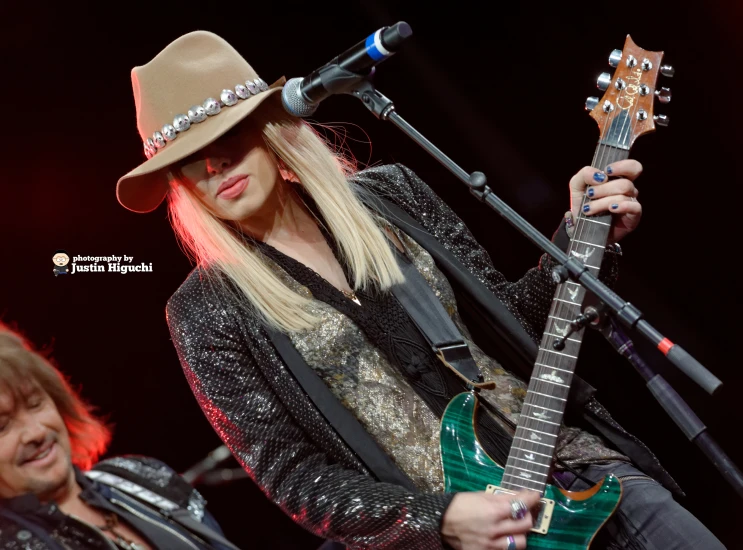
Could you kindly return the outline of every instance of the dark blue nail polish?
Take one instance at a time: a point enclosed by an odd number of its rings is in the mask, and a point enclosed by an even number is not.
[[[612,204],[611,207],[612,209],[616,209],[618,208],[618,204],[614,203],[616,204]]]
[[[587,204],[583,206],[583,212],[588,212],[590,209],[590,205]]]
[[[596,172],[595,174],[594,172],[593,179],[596,181],[600,183],[604,181],[606,179],[606,175],[604,173],[600,172]]]
[[[607,174],[612,174],[613,172],[613,170],[611,166],[607,166],[605,171],[606,171]]]
[[[593,197],[595,192],[593,188],[589,188],[587,191],[587,195],[590,197]]]

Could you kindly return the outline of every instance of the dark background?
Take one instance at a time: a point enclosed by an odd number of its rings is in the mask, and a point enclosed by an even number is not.
[[[743,464],[738,396],[743,387],[739,361],[738,223],[741,177],[735,154],[741,150],[739,91],[736,85],[743,43],[737,27],[743,8],[727,1],[691,9],[659,2],[590,4],[546,8],[535,3],[434,2],[251,2],[196,3],[136,2],[73,8],[60,4],[16,3],[2,23],[3,113],[0,318],[15,323],[40,345],[54,345],[55,359],[117,428],[110,452],[155,455],[182,471],[220,444],[191,395],[170,342],[164,315],[165,302],[192,268],[175,243],[163,206],[150,215],[136,215],[118,206],[114,193],[116,179],[144,160],[135,124],[130,79],[130,68],[147,62],[176,37],[198,28],[217,32],[238,49],[265,80],[304,75],[382,26],[405,19],[415,32],[402,51],[377,69],[376,86],[397,104],[398,112],[467,170],[483,170],[495,192],[541,231],[550,236],[568,205],[568,178],[591,159],[599,132],[582,107],[586,96],[598,94],[594,83],[613,48],[621,48],[628,32],[642,49],[665,51],[665,60],[677,67],[676,77],[663,83],[673,88],[674,102],[657,110],[670,116],[671,126],[639,140],[632,153],[646,168],[638,183],[645,214],[641,227],[625,240],[618,294],[635,304],[655,327],[682,346],[726,383],[717,397],[708,396],[636,337],[647,361],[664,374],[710,428],[710,432],[737,464]],[[680,432],[644,387],[637,373],[593,332],[583,348],[578,372],[599,388],[602,401],[627,428],[649,444],[689,495],[683,502],[731,548],[741,502],[712,465]],[[326,101],[314,116],[319,122],[347,122],[349,143],[361,163],[402,162],[415,169],[464,219],[507,276],[514,279],[537,261],[539,251],[471,196],[459,182],[389,124],[377,120],[353,98],[339,96]],[[243,547],[314,548],[319,541],[284,517],[249,480],[202,489],[230,538]],[[154,266],[153,274],[82,273],[69,277],[52,277],[52,254],[61,247],[73,255],[127,255]]]

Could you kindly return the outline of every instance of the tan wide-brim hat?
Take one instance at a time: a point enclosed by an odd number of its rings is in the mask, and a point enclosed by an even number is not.
[[[118,180],[116,189],[117,199],[124,207],[135,212],[145,213],[156,209],[168,193],[167,167],[213,142],[254,111],[261,103],[281,89],[286,81],[283,77],[269,86],[237,51],[221,37],[207,31],[195,31],[180,37],[171,43],[150,62],[132,69],[132,83],[135,102],[138,129],[142,139],[147,160]]]

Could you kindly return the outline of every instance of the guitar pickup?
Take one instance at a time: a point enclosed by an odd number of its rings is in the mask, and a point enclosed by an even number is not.
[[[547,534],[552,517],[555,504],[554,500],[541,497],[539,511],[531,529],[532,532],[543,534]],[[516,491],[506,489],[493,485],[488,485],[485,491],[486,493],[495,494],[502,494],[515,495]]]

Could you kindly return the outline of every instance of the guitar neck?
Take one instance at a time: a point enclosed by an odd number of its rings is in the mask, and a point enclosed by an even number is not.
[[[543,493],[549,479],[553,457],[570,387],[585,329],[574,332],[568,337],[563,349],[557,351],[552,345],[555,340],[567,334],[571,322],[579,316],[585,296],[585,290],[577,283],[568,281],[557,286],[510,452],[506,465],[501,486],[510,490],[532,489]],[[568,255],[578,258],[588,267],[592,275],[598,276],[611,226],[611,213],[605,213],[593,216],[586,216],[581,213],[576,221],[575,230],[568,249]],[[597,146],[592,166],[602,171],[613,162],[628,158],[630,149],[610,145],[603,139]]]

